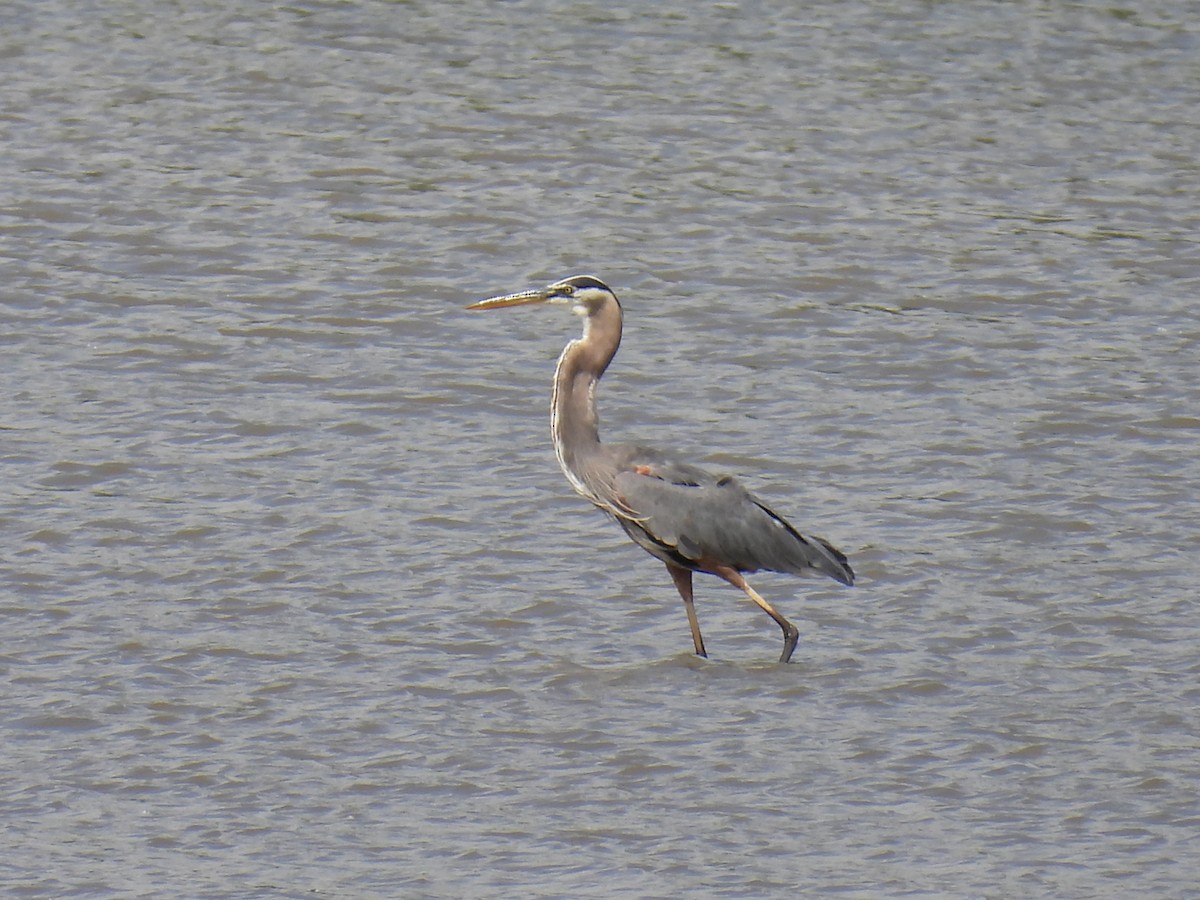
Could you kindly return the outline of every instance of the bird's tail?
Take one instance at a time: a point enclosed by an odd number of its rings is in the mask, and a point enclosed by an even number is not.
[[[807,544],[809,549],[817,551],[815,559],[809,565],[814,569],[828,575],[843,584],[848,586],[854,584],[855,574],[848,561],[847,556],[823,538],[808,536],[800,536]]]
[[[754,502],[783,529],[777,532],[772,562],[764,567],[794,574],[802,574],[807,571],[816,571],[829,576],[845,585],[853,585],[855,575],[844,554],[823,538],[802,534],[783,518],[760,502]]]

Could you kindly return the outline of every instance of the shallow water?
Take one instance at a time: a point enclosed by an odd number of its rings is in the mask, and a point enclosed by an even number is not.
[[[224,5],[14,3],[0,57],[6,90],[0,244],[4,262],[3,561],[3,890],[11,896],[1123,896],[1187,896],[1200,879],[1200,669],[1195,662],[1200,412],[1195,360],[1200,247],[1195,5],[842,3],[796,13],[769,3],[608,7],[584,4],[294,4],[234,12]],[[751,582],[802,629],[794,665],[778,666],[779,630],[728,586],[699,578],[696,603],[712,660],[692,658],[686,619],[664,571],[571,493],[552,459],[546,411],[553,360],[579,321],[547,309],[467,314],[465,303],[582,271],[603,276],[626,306],[626,342],[600,392],[606,435],[661,445],[741,478],[797,524],[846,550],[861,578],[855,587],[760,573]]]

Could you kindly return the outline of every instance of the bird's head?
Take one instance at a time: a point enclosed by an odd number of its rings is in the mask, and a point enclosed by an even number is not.
[[[589,318],[597,314],[608,303],[619,304],[613,291],[599,279],[589,275],[576,275],[561,280],[542,288],[489,298],[469,305],[466,309],[493,309],[521,305],[545,303],[572,304],[575,313]]]

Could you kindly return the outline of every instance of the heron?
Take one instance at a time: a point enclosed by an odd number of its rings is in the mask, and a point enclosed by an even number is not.
[[[846,556],[823,538],[803,534],[730,475],[716,475],[666,453],[640,445],[601,443],[596,402],[596,388],[620,346],[624,313],[616,295],[603,281],[590,275],[574,275],[538,289],[492,297],[470,304],[466,309],[487,310],[533,304],[567,304],[584,320],[582,337],[569,341],[556,363],[551,400],[551,431],[558,464],[576,492],[614,519],[633,542],[664,563],[685,607],[696,655],[708,657],[693,602],[693,572],[710,573],[742,591],[781,628],[784,640],[780,663],[789,663],[798,642],[799,630],[748,584],[743,574],[764,570],[793,574],[822,573],[849,587],[855,578]]]

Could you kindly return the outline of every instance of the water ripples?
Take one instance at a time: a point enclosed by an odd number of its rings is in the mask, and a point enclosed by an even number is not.
[[[0,64],[6,73],[3,342],[4,640],[7,892],[17,896],[755,896],[810,895],[1105,896],[1133,886],[1153,896],[1187,896],[1197,881],[1196,487],[1196,172],[1192,22],[1168,8],[835,5],[787,15],[761,8],[662,6],[646,11],[504,3],[476,14],[424,4],[292,5],[245,14],[215,7],[91,9],[17,2]],[[475,317],[463,304],[579,271],[604,276],[626,304],[627,339],[599,396],[606,436],[655,443],[743,479],[792,519],[848,551],[861,579],[854,589],[763,573],[753,583],[801,628],[794,665],[776,665],[777,628],[728,586],[700,579],[696,602],[713,660],[696,659],[667,575],[571,494],[553,464],[546,410],[553,359],[579,323],[544,310]]]

